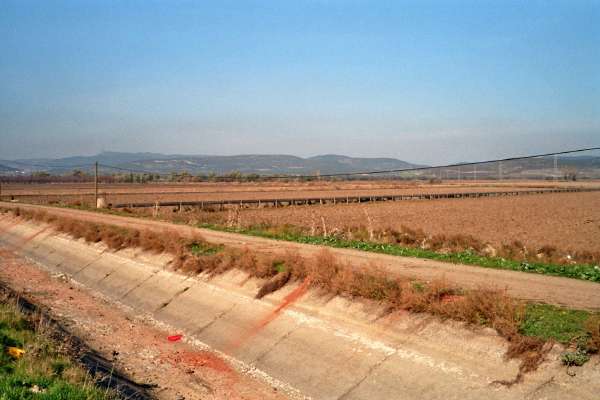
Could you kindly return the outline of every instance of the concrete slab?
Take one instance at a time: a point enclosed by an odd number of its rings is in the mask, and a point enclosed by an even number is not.
[[[179,295],[190,289],[194,282],[187,277],[166,271],[158,271],[147,280],[137,287],[126,294],[121,300],[132,307],[146,312],[155,313],[160,309],[165,307]]]
[[[258,368],[268,371],[273,377],[287,381],[293,386],[300,388],[307,395],[322,399],[338,399],[358,384],[368,374],[370,370],[386,357],[386,348],[378,349],[350,340],[320,327],[304,324],[274,346],[271,351],[266,354],[255,363]]]
[[[258,300],[238,302],[233,312],[225,313],[204,329],[196,333],[201,340],[215,348],[233,355],[238,359],[248,363],[252,363],[270,351],[283,338],[288,335],[300,325],[297,321],[283,314],[273,315],[274,307]]]
[[[110,297],[120,301],[129,293],[151,278],[155,274],[161,269],[159,267],[151,268],[150,266],[126,259],[113,254],[105,254],[98,263],[92,263],[91,268],[100,265],[99,269],[105,272],[104,276],[93,283],[93,288],[102,292]],[[150,310],[141,310],[147,312]],[[129,305],[125,300],[124,303]]]
[[[112,262],[108,261],[105,255],[102,255],[73,274],[73,278],[87,286],[96,289],[98,282],[109,276],[119,265],[119,263],[114,261]]]
[[[502,391],[497,391],[475,379],[470,382],[460,369],[439,363],[421,354],[416,353],[411,350],[400,349],[373,369],[359,385],[342,397],[346,400],[370,399],[381,400],[394,398],[403,399],[483,399],[497,399],[506,398]],[[469,390],[465,391],[466,386]]]
[[[165,307],[155,312],[155,317],[171,325],[176,326],[185,331],[191,333],[200,331],[231,310],[238,304],[234,296],[228,295],[225,291],[196,279],[191,288],[178,296]]]
[[[44,241],[45,246],[51,248],[53,247],[55,251],[46,253],[45,256],[47,263],[42,261],[43,264],[63,273],[72,276],[95,261],[99,260],[102,255],[102,250],[98,249],[90,249],[90,246],[79,242],[73,242],[59,235],[47,237]]]
[[[3,225],[4,228],[0,235],[0,239],[8,248],[12,250],[17,249],[21,249],[24,241],[40,229],[37,226],[20,224],[15,225],[11,222]]]

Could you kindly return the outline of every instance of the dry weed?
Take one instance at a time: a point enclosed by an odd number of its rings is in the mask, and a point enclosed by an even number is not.
[[[274,292],[278,290],[287,284],[291,277],[291,271],[283,271],[274,276],[270,279],[265,282],[261,287],[256,296],[257,299],[259,299],[270,293]]]
[[[595,315],[589,318],[586,323],[586,327],[589,333],[590,333],[590,337],[588,341],[587,346],[588,351],[592,353],[596,353],[600,352],[600,316]]]

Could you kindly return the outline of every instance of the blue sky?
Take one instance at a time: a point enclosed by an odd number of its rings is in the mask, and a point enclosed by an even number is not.
[[[600,1],[489,2],[483,1],[213,1],[3,1],[0,17],[0,158],[37,157],[93,154],[103,150],[203,154],[282,153],[304,156],[332,153],[360,156],[390,156],[417,162],[432,163],[482,159],[600,144]]]

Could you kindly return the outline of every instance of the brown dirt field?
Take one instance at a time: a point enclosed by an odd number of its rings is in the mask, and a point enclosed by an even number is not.
[[[83,339],[87,345],[108,359],[113,359],[115,366],[137,382],[158,386],[150,390],[154,398],[171,400],[184,399],[235,399],[240,400],[287,399],[280,391],[237,372],[215,353],[195,347],[182,341],[170,342],[166,337],[173,334],[155,326],[140,316],[133,315],[128,309],[120,308],[80,286],[71,283],[63,277],[53,277],[4,248],[0,248],[0,279],[13,289],[24,294],[29,300],[49,308],[51,314],[67,327],[70,332]]]
[[[315,222],[320,227],[323,218],[329,231],[351,227],[368,225],[367,213],[371,219],[374,229],[399,228],[403,225],[415,229],[419,228],[428,234],[468,234],[496,246],[517,240],[535,249],[549,244],[560,249],[569,249],[581,251],[600,251],[600,192],[587,193],[562,193],[512,197],[425,201],[407,201],[359,205],[355,204],[304,207],[300,206],[275,209],[245,209],[241,211],[241,220],[243,225],[266,223],[274,225],[291,224],[309,228]],[[221,214],[226,219],[226,212]]]
[[[393,195],[421,193],[436,193],[517,190],[525,190],[535,188],[593,187],[600,186],[600,182],[591,181],[583,182],[525,181],[449,181],[435,184],[413,181],[343,181],[339,182],[303,182],[215,183],[145,184],[120,184],[100,185],[99,193],[110,203],[125,203],[167,201],[194,201],[289,198],[346,196]],[[1,188],[4,200],[14,195],[18,201],[44,204],[59,201],[65,203],[79,202],[89,204],[93,202],[93,184],[6,184]]]

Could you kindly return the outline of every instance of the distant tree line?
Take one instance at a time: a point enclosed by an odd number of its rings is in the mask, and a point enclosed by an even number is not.
[[[265,176],[255,173],[243,173],[239,171],[233,171],[219,175],[214,172],[195,174],[186,171],[172,172],[168,174],[123,172],[99,175],[99,183],[120,183],[143,184],[163,182],[259,182],[263,181],[296,182],[329,181],[363,181],[384,179],[389,180],[417,180],[435,182],[443,180],[457,180],[458,178],[455,171],[452,176],[433,170],[419,173],[407,173],[391,175],[376,174],[368,175],[353,175],[347,176],[343,175],[331,176],[310,175],[302,176],[283,176],[279,177]],[[63,174],[51,174],[46,171],[36,171],[29,174],[0,176],[0,182],[7,183],[85,183],[94,182],[94,173],[77,169]],[[538,176],[528,175],[527,179],[560,179],[568,181],[573,181],[581,178],[576,167],[562,167],[559,176],[542,175]],[[499,179],[498,175],[492,171],[478,171],[477,179]],[[463,171],[462,180],[469,180],[474,176],[467,176],[467,171]],[[516,177],[508,172],[503,179],[510,179]]]

